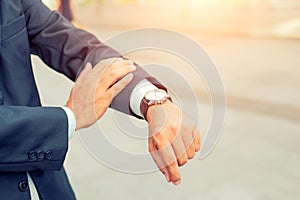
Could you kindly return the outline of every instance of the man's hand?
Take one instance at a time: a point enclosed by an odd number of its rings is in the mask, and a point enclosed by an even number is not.
[[[87,64],[85,68],[81,73],[74,86],[71,92],[67,105],[73,112],[75,116],[76,122],[76,130],[83,128],[89,127],[102,117],[111,103],[112,99],[124,89],[130,82],[133,78],[132,72],[136,70],[136,67],[134,66],[132,61],[124,60],[121,58],[116,58],[112,59],[107,59],[100,62],[92,69],[91,64]]]
[[[181,176],[179,171],[179,167],[185,164],[187,160],[193,158],[195,154],[200,148],[200,135],[195,122],[190,117],[183,113],[181,111],[178,106],[167,100],[166,102],[160,105],[154,105],[149,107],[146,116],[149,126],[149,134],[148,145],[149,151],[160,170],[165,176],[167,181],[176,185],[180,184]]]

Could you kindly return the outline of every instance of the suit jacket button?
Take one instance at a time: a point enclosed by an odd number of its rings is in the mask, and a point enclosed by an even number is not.
[[[34,151],[30,151],[28,154],[29,161],[30,160],[36,160],[37,159],[36,154],[36,152]]]
[[[20,183],[19,181],[18,187],[21,192],[24,192],[28,190],[28,185],[27,181],[21,181]]]
[[[53,155],[52,151],[47,151],[45,155],[45,156],[47,160],[51,160]]]
[[[37,158],[39,159],[43,159],[45,155],[44,156],[44,151],[39,150],[38,152],[37,150]]]

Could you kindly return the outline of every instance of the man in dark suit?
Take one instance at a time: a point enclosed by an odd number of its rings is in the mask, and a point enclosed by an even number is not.
[[[145,118],[149,124],[149,150],[158,166],[165,176],[168,182],[179,184],[181,178],[178,167],[186,163],[200,148],[200,137],[193,120],[181,114],[179,108],[171,102],[165,87],[139,67],[134,66],[132,62],[122,58],[120,54],[99,41],[92,35],[85,31],[76,28],[57,12],[52,12],[39,0],[1,0],[0,31],[1,40],[0,49],[0,199],[76,199],[63,168],[63,164],[68,147],[68,141],[76,130],[89,126],[97,121],[105,112],[109,106],[124,113]],[[71,79],[76,81],[66,107],[42,107],[40,101],[31,66],[30,54],[38,55],[48,66]],[[131,102],[138,98],[138,103]]]

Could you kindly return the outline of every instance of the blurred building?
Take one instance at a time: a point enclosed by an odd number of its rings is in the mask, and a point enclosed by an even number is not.
[[[300,6],[300,0],[176,0],[176,4],[199,5],[205,6],[206,5],[214,5],[216,6],[224,4],[227,5],[237,5],[235,6],[242,5],[265,5],[285,7],[289,7]],[[152,4],[150,5],[157,4],[155,5],[163,4],[167,4],[171,3],[174,4],[175,2],[171,0],[75,0],[73,1],[82,2],[88,2],[97,1],[107,5],[112,4],[118,5],[127,4],[134,4],[147,5]]]

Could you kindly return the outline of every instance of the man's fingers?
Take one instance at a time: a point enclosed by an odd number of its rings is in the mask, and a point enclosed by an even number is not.
[[[173,184],[177,185],[180,184],[181,177],[175,154],[170,144],[159,148],[159,150],[158,151],[161,157],[161,158],[166,166],[167,171],[169,175],[170,181],[174,183]]]
[[[98,75],[105,72],[110,67],[115,63],[118,62],[118,63],[123,61],[123,59],[121,58],[107,58],[109,59],[102,60],[96,64],[94,68],[93,69],[93,74],[94,72],[97,76]]]
[[[168,174],[169,172],[170,180],[171,180],[173,184],[178,185],[180,184],[181,178],[180,172],[179,169],[177,162],[178,161],[174,161],[174,162],[170,164],[166,167],[167,169]]]
[[[88,74],[92,69],[92,67],[91,63],[87,63],[85,67],[80,74],[77,80],[75,81],[79,82],[84,80]]]
[[[181,154],[178,158],[177,156],[177,161],[179,166],[182,166],[186,164],[188,160],[188,157],[186,153]]]
[[[200,134],[198,130],[196,130],[194,136],[194,140],[195,150],[196,152],[200,150],[201,143]]]
[[[132,60],[125,60],[122,58],[110,58],[108,59],[103,60],[96,64],[96,65],[93,69],[93,71],[96,75],[105,74],[112,70],[114,70],[120,68],[121,68],[127,65],[129,66],[134,65]]]
[[[135,72],[136,68],[134,65],[124,64],[123,65],[118,67],[118,68],[113,69],[109,69],[104,72],[101,76],[100,79],[102,79],[101,82],[102,83],[101,87],[109,89],[107,88],[109,88],[113,85],[120,79],[122,78],[129,73]]]
[[[186,153],[186,149],[184,144],[182,140],[180,135],[177,135],[175,139],[173,140],[172,145],[174,152],[176,156],[178,165],[181,166],[185,164],[187,162],[188,158]]]
[[[119,94],[132,80],[134,76],[133,75],[132,73],[129,73],[116,83],[110,88],[109,88],[108,92],[111,92],[112,94],[112,98],[113,98]]]
[[[158,151],[156,150],[158,149],[154,149],[154,148],[150,143],[149,146],[149,151],[153,159],[160,171],[164,174],[167,181],[168,182],[170,182],[170,179],[169,174],[166,167],[165,166],[164,161],[162,160],[160,155]],[[153,147],[151,150],[151,146]]]
[[[188,159],[192,159],[194,157],[195,153],[195,148],[194,141],[192,135],[193,134],[185,134],[183,138],[183,141],[185,145],[186,151],[188,158]]]

